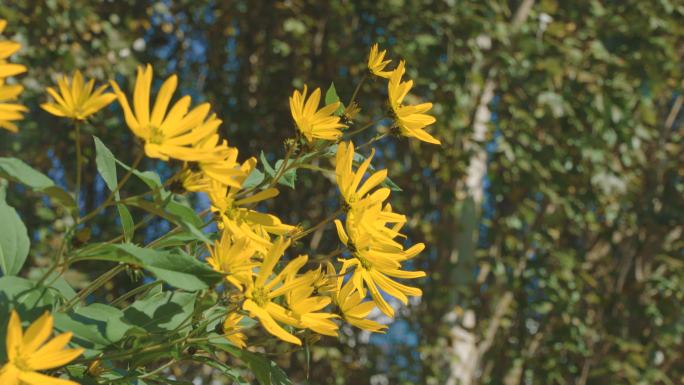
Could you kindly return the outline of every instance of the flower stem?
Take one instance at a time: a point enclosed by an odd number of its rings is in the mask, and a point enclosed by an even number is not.
[[[298,240],[310,234],[331,222],[339,216],[343,211],[342,209],[338,209],[331,215],[312,227],[304,231],[298,233],[293,236],[292,239],[294,241]]]
[[[357,134],[362,132],[371,127],[379,123],[386,118],[384,116],[380,118],[372,121],[365,125],[355,130],[351,131],[347,133],[346,134],[350,137]]]
[[[75,134],[76,156],[76,175],[75,190],[76,212],[76,216],[75,221],[77,225],[80,223],[80,194],[82,179],[82,168],[83,162],[81,146],[80,121],[76,120],[74,124],[75,126]]]
[[[86,287],[79,292],[77,296],[72,299],[59,309],[59,311],[64,312],[68,311],[70,309],[113,278],[121,272],[126,268],[126,264],[119,264],[113,268],[103,274],[97,278]]]
[[[368,73],[366,72],[361,80],[357,85],[347,105],[351,105],[355,100],[362,86],[365,82],[368,77]]]

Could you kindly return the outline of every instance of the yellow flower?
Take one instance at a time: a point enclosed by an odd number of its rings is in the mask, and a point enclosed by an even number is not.
[[[388,327],[375,321],[366,319],[370,313],[376,306],[373,301],[363,301],[364,297],[359,291],[355,289],[351,279],[344,284],[344,280],[346,271],[342,269],[337,279],[337,289],[334,295],[334,302],[338,307],[345,321],[354,326],[366,331],[383,333]]]
[[[385,78],[389,78],[391,74],[391,71],[384,71],[385,67],[392,61],[390,60],[384,60],[387,51],[385,50],[379,51],[378,45],[376,42],[371,48],[369,55],[368,62],[367,66],[369,71],[373,74],[377,76]]]
[[[93,91],[95,81],[91,79],[86,84],[80,71],[75,71],[71,81],[65,76],[58,80],[59,93],[51,87],[47,87],[47,91],[52,97],[55,103],[45,103],[41,104],[41,108],[50,113],[56,116],[70,118],[78,120],[84,120],[89,116],[95,113],[108,105],[116,99],[115,95],[111,93],[103,93],[109,85],[103,85]]]
[[[413,137],[425,142],[435,144],[441,144],[440,141],[432,136],[424,130],[425,127],[436,122],[434,116],[424,114],[432,108],[432,103],[424,103],[416,105],[401,105],[404,99],[414,84],[412,80],[404,82],[401,79],[405,71],[405,62],[402,60],[396,69],[392,71],[388,84],[389,103],[393,113],[396,126],[401,134],[407,137]]]
[[[6,345],[8,361],[0,370],[0,384],[5,385],[79,385],[75,382],[59,379],[38,373],[38,371],[58,368],[70,362],[82,354],[83,349],[65,349],[72,336],[71,331],[59,335],[50,341],[45,343],[50,336],[53,326],[53,317],[47,312],[28,327],[26,333],[22,333],[21,321],[17,313],[12,311],[7,329]]]
[[[341,142],[338,146],[336,157],[336,180],[347,209],[356,209],[362,204],[372,204],[381,202],[388,198],[390,194],[390,188],[379,188],[371,194],[365,199],[366,195],[374,188],[381,184],[387,178],[387,170],[381,170],[374,173],[361,184],[361,182],[367,171],[374,155],[374,149],[369,157],[365,159],[355,172],[353,171],[354,147],[353,142]]]
[[[354,268],[351,279],[355,288],[361,295],[365,295],[364,283],[366,284],[375,303],[382,312],[390,317],[394,315],[394,311],[380,293],[380,289],[389,295],[397,298],[405,304],[409,303],[406,295],[415,296],[423,295],[420,289],[404,285],[391,278],[411,279],[426,276],[423,271],[409,271],[401,270],[401,263],[418,255],[424,248],[424,244],[420,243],[405,250],[397,243],[384,237],[375,237],[376,232],[370,232],[365,229],[385,221],[374,216],[380,215],[383,211],[364,209],[347,216],[344,227],[340,220],[335,220],[338,235],[343,244],[345,244],[352,254],[353,258],[343,260],[343,270]],[[398,230],[394,230],[398,235]]]
[[[258,264],[251,259],[255,253],[254,249],[246,238],[239,239],[235,242],[228,231],[223,231],[221,238],[215,242],[213,247],[209,245],[207,247],[211,255],[207,259],[207,263],[216,271],[226,274],[226,280],[239,289],[243,288],[241,282],[248,281],[252,274],[252,269]]]
[[[277,298],[286,294],[303,283],[302,277],[285,282],[285,278],[292,272],[298,271],[307,261],[307,256],[301,256],[291,261],[275,276],[271,277],[274,268],[291,242],[280,237],[273,244],[266,254],[259,268],[258,274],[244,283],[246,287],[244,291],[246,298],[242,306],[243,310],[249,312],[250,316],[258,319],[266,331],[284,341],[298,345],[302,345],[300,339],[285,330],[276,320],[291,325],[298,325],[298,320],[289,315],[287,310],[276,302]]]
[[[297,322],[289,324],[298,328],[307,328],[319,334],[331,336],[338,336],[338,325],[331,320],[338,315],[319,311],[329,305],[331,301],[330,297],[325,296],[313,295],[316,288],[316,282],[320,280],[320,271],[311,271],[298,277],[296,276],[296,272],[291,270],[286,280],[286,284],[298,280],[301,282],[285,294],[287,304],[289,309],[288,315],[294,318]]]
[[[2,40],[0,43],[0,78],[3,78],[20,74],[27,71],[27,68],[23,65],[10,63],[6,62],[9,57],[21,49],[21,44],[16,42],[6,40]],[[7,24],[6,20],[0,19],[0,33],[3,32]]]
[[[315,89],[307,100],[307,87],[305,84],[302,92],[295,90],[289,99],[291,114],[299,130],[306,138],[310,142],[315,139],[336,140],[343,135],[340,129],[348,126],[340,123],[340,117],[333,114],[339,107],[340,101],[329,104],[317,111],[320,102],[321,94],[320,88]]]
[[[258,252],[265,253],[271,244],[270,235],[284,235],[290,233],[296,229],[294,226],[283,224],[281,220],[273,215],[259,212],[244,206],[260,202],[277,196],[279,192],[274,188],[265,189],[245,198],[238,198],[237,194],[242,190],[238,187],[230,187],[215,181],[211,181],[210,188],[207,192],[211,202],[211,210],[218,214],[221,219],[220,226],[236,238],[247,238]],[[250,158],[242,164],[241,169],[244,175],[237,178],[241,186],[247,177],[256,166],[256,158]]]
[[[153,75],[152,67],[148,64],[145,68],[139,66],[133,96],[133,108],[132,110],[125,95],[114,81],[110,83],[123,109],[126,123],[135,135],[142,139],[145,143],[145,152],[150,157],[165,160],[173,158],[185,161],[221,161],[224,149],[219,147],[208,151],[204,148],[200,148],[196,145],[216,133],[221,121],[214,115],[209,115],[210,107],[209,103],[203,103],[189,111],[192,99],[188,96],[184,96],[179,100],[167,111],[172,97],[176,89],[178,80],[176,75],[171,76],[162,84],[150,115],[150,92]]]
[[[16,100],[19,94],[23,91],[23,87],[20,85],[5,85],[3,80],[0,78],[0,128],[3,128],[15,133],[18,132],[18,128],[14,122],[21,120],[24,118],[23,114],[29,110],[26,107],[20,104],[12,103],[7,103],[10,101]]]
[[[243,179],[247,176],[237,163],[238,149],[233,147],[229,147],[225,140],[219,144],[219,134],[214,134],[195,146],[199,149],[204,149],[208,152],[221,149],[222,157],[220,160],[212,161],[202,161],[197,163],[199,171],[185,170],[182,179],[184,188],[189,191],[208,191],[211,187],[211,180],[215,180],[221,184],[234,187],[240,187]]]
[[[224,334],[227,340],[234,345],[242,349],[246,347],[246,338],[245,334],[241,332],[242,328],[239,324],[244,317],[244,316],[234,312],[228,314],[223,324],[223,328]]]

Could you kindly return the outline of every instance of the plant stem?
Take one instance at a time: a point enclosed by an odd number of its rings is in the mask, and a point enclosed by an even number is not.
[[[373,126],[385,119],[386,117],[385,118],[384,116],[380,118],[372,121],[358,129],[345,133],[350,137],[359,133],[360,133]]]
[[[61,307],[58,311],[63,312],[67,311],[70,309],[82,300],[102,286],[121,272],[126,268],[126,264],[119,264],[102,275],[100,276],[79,292],[78,295]]]
[[[76,216],[75,221],[77,226],[80,222],[80,194],[82,179],[82,167],[83,163],[81,145],[80,123],[77,119],[74,124],[75,128],[76,161],[76,175],[75,190],[76,212]]]
[[[295,241],[300,239],[306,236],[322,227],[331,222],[335,219],[342,213],[342,209],[338,209],[331,215],[312,227],[306,230],[296,234],[292,238],[292,240]]]
[[[289,146],[286,152],[285,157],[282,163],[280,168],[279,168],[271,182],[269,183],[268,188],[275,186],[284,173],[289,169],[289,160],[291,156],[294,149],[294,145]],[[293,161],[293,165],[299,157],[299,156]]]
[[[365,143],[358,146],[357,149],[357,150],[368,146],[388,136],[389,134],[388,132],[384,132],[386,133],[379,134],[373,137],[372,139]]]
[[[352,104],[355,100],[362,86],[365,82],[368,76],[368,73],[366,72],[361,80],[357,85],[347,105],[348,106]]]
[[[162,281],[156,281],[146,284],[142,285],[124,294],[116,299],[109,304],[112,306],[117,306],[130,298],[131,298],[138,294],[146,291],[154,287],[163,283]]]
[[[50,267],[43,275],[39,280],[35,286],[40,286],[48,277],[52,273],[56,270],[59,265],[63,255],[66,249],[67,244],[67,240],[75,228],[75,226],[71,226],[64,235],[60,243],[60,247],[59,247],[57,255],[54,262]]]

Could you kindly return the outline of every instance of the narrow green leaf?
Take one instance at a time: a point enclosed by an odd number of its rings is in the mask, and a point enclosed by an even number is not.
[[[0,176],[25,185],[35,191],[44,193],[52,198],[70,210],[74,210],[76,206],[74,199],[70,194],[59,187],[48,177],[40,172],[34,169],[21,160],[16,158],[0,157]]]
[[[264,170],[269,176],[274,177],[276,173],[275,169],[270,165],[267,158],[265,154],[262,150],[260,153],[260,160],[262,163]]]
[[[112,153],[98,137],[93,136],[96,150],[96,161],[97,169],[110,191],[115,191],[118,182],[116,168],[116,161],[114,156]]]
[[[121,224],[125,241],[130,243],[133,238],[134,234],[134,221],[130,212],[126,206],[122,204],[117,204],[117,209],[121,220]]]

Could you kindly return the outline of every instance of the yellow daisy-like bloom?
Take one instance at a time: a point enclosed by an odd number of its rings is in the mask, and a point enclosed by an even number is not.
[[[172,75],[162,84],[150,114],[150,94],[153,75],[152,67],[148,64],[145,68],[139,66],[133,96],[133,108],[132,110],[125,95],[115,81],[109,81],[123,109],[126,123],[135,135],[142,139],[145,143],[145,151],[147,156],[164,160],[171,158],[187,161],[203,162],[214,161],[220,161],[223,156],[223,148],[216,148],[209,151],[196,145],[216,133],[221,121],[214,115],[209,115],[210,107],[209,103],[203,103],[189,111],[192,99],[188,96],[184,96],[180,99],[167,111],[172,97],[177,87],[177,75]]]
[[[387,326],[374,321],[366,319],[370,313],[376,306],[373,301],[363,301],[364,297],[355,289],[351,279],[344,284],[344,279],[346,271],[342,269],[337,280],[337,289],[334,295],[333,299],[345,321],[354,326],[360,329],[372,332],[384,333],[387,328]]]
[[[375,224],[384,222],[371,216],[379,215],[377,210],[364,210],[347,216],[345,226],[338,220],[334,220],[339,238],[353,254],[353,258],[343,260],[343,266],[342,270],[347,271],[350,267],[354,268],[351,280],[356,290],[363,296],[365,295],[364,283],[368,288],[375,303],[382,312],[391,318],[395,312],[380,293],[380,289],[406,304],[408,303],[407,295],[414,296],[422,296],[422,290],[408,286],[395,281],[391,278],[412,279],[426,276],[423,271],[409,271],[401,270],[402,262],[415,257],[424,249],[424,244],[420,243],[405,250],[396,242],[383,238],[373,237],[375,233],[365,230]]]
[[[369,71],[373,74],[377,76],[385,78],[389,78],[391,74],[391,71],[385,71],[386,66],[391,63],[391,60],[383,60],[387,52],[386,50],[379,51],[378,45],[376,42],[371,48],[369,55],[367,66]]]
[[[225,140],[219,144],[219,135],[215,134],[205,140],[197,144],[197,148],[204,149],[208,152],[215,151],[222,149],[222,159],[215,161],[201,162],[197,162],[199,171],[195,172],[186,168],[181,179],[183,183],[184,188],[189,191],[207,191],[211,189],[211,181],[214,180],[226,186],[236,187],[240,187],[243,179],[247,176],[237,163],[238,149],[233,147],[229,147]]]
[[[246,238],[257,251],[263,254],[271,245],[271,235],[285,235],[294,231],[295,227],[284,223],[277,217],[273,215],[259,212],[244,206],[248,206],[274,197],[280,193],[274,188],[266,189],[244,198],[237,198],[240,188],[227,186],[216,181],[211,181],[211,187],[207,192],[211,202],[211,208],[220,218],[219,226],[236,238]],[[244,175],[237,178],[241,186],[247,177],[256,166],[256,158],[250,158],[242,164],[241,169]]]
[[[46,343],[52,332],[53,326],[53,317],[47,312],[28,327],[25,333],[22,332],[21,321],[17,313],[12,311],[7,329],[6,345],[8,361],[0,370],[0,384],[5,385],[79,385],[75,382],[56,378],[37,373],[38,371],[58,368],[72,361],[83,353],[84,349],[65,349],[72,336],[71,332],[63,333]]]
[[[340,102],[335,102],[327,105],[319,110],[317,110],[320,103],[321,95],[321,91],[319,87],[311,93],[307,101],[307,93],[308,89],[306,85],[301,93],[296,89],[289,99],[291,113],[299,131],[304,135],[309,143],[315,139],[332,140],[336,140],[344,134],[340,129],[348,126],[340,123],[340,117],[333,114],[339,108]]]
[[[371,194],[365,197],[371,190],[381,184],[387,177],[387,170],[381,170],[374,173],[361,184],[361,182],[367,171],[374,155],[374,149],[369,157],[365,159],[355,172],[353,170],[353,161],[355,152],[353,142],[341,142],[338,146],[336,157],[335,171],[337,184],[344,201],[345,207],[347,211],[359,208],[359,206],[381,202],[388,198],[390,194],[390,188],[379,188]]]
[[[315,284],[320,278],[320,271],[311,271],[301,276],[297,277],[294,271],[290,271],[290,275],[286,278],[286,284],[296,280],[301,280],[300,284],[296,286],[285,295],[286,300],[289,310],[288,314],[298,321],[290,325],[300,328],[307,328],[319,334],[337,337],[339,326],[332,321],[338,315],[320,311],[331,303],[331,298],[327,296],[314,295],[316,288]]]
[[[109,85],[103,85],[93,91],[95,82],[93,78],[86,83],[80,71],[76,70],[70,82],[66,75],[58,80],[58,85],[59,93],[51,87],[47,87],[47,91],[55,101],[52,103],[45,103],[41,104],[41,108],[55,116],[71,118],[77,120],[84,120],[89,116],[97,112],[111,103],[116,99],[115,94],[105,92]]]
[[[3,80],[0,78],[0,127],[15,133],[18,132],[18,127],[14,122],[24,119],[24,113],[29,110],[23,105],[9,102],[16,100],[23,90],[22,85],[5,85]]]
[[[281,237],[276,240],[268,251],[259,267],[259,272],[249,280],[244,282],[245,288],[244,292],[246,298],[242,305],[243,310],[249,312],[250,316],[258,319],[266,331],[284,341],[298,345],[302,345],[300,339],[285,330],[276,320],[291,325],[296,325],[300,322],[290,315],[287,309],[277,303],[277,299],[303,284],[303,278],[297,278],[284,282],[285,278],[292,272],[298,271],[307,261],[307,256],[301,256],[289,262],[279,273],[272,277],[273,269],[282,256],[286,248],[291,244]]]
[[[234,312],[228,314],[223,324],[223,331],[226,339],[232,344],[242,349],[246,347],[246,340],[247,338],[245,334],[241,332],[242,328],[239,324],[244,317],[244,316]]]
[[[389,103],[394,116],[395,123],[401,135],[408,137],[413,137],[425,142],[435,144],[441,144],[440,141],[432,136],[423,129],[437,121],[434,117],[424,113],[432,109],[432,103],[424,103],[416,105],[403,105],[402,102],[412,87],[414,82],[411,80],[405,82],[401,80],[405,70],[405,62],[402,60],[394,71],[392,71],[388,84]]]
[[[23,65],[20,64],[8,63],[7,59],[12,55],[21,49],[21,44],[13,41],[5,40],[0,40],[0,78],[4,78],[20,74],[26,72],[27,68]],[[0,33],[3,32],[7,24],[6,20],[0,18]]]
[[[221,238],[215,242],[213,246],[207,245],[210,255],[207,259],[207,263],[216,271],[226,274],[226,280],[239,289],[243,289],[241,282],[248,281],[252,274],[252,269],[258,264],[252,260],[256,250],[251,246],[249,241],[245,238],[233,241],[231,234],[227,231],[223,231]]]

